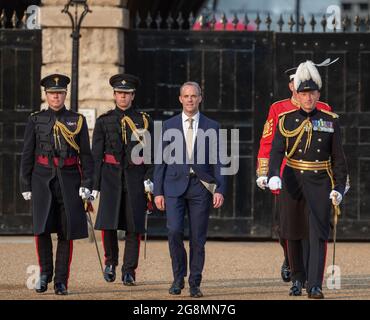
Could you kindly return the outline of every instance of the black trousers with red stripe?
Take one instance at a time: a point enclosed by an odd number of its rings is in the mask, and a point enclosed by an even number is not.
[[[58,241],[56,253],[55,270],[54,283],[63,283],[68,287],[68,282],[70,270],[70,266],[72,258],[73,248],[73,241],[69,240],[61,239],[58,234]],[[36,243],[37,249],[40,268],[40,275],[47,275],[50,283],[53,277],[54,266],[53,268],[53,251],[51,235],[49,234],[43,234],[36,237]]]
[[[46,275],[51,282],[54,270],[53,259],[53,248],[52,244],[51,233],[57,232],[58,237],[58,241],[56,253],[54,283],[60,282],[68,286],[68,282],[73,251],[73,240],[66,240],[67,228],[67,222],[63,198],[58,178],[54,178],[50,183],[50,187],[52,195],[52,208],[47,221],[45,233],[35,236],[38,259],[40,270],[40,275]]]
[[[141,235],[138,233],[130,232],[126,232],[125,244],[125,248],[124,252],[122,270],[122,274],[129,273],[135,278],[135,271],[138,266],[139,255],[140,245],[140,239]],[[118,245],[117,230],[103,230],[102,233],[103,243],[105,254],[105,265],[111,265],[118,266],[119,247]]]

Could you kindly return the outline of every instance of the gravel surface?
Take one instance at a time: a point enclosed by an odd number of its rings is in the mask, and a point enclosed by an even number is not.
[[[84,240],[75,241],[68,296],[61,297],[54,294],[51,283],[47,292],[39,295],[26,286],[27,278],[31,277],[35,269],[32,265],[37,265],[34,241],[33,237],[0,237],[0,299],[105,299],[109,300],[124,299],[174,299],[178,300],[189,299],[188,288],[187,284],[181,295],[175,297],[168,295],[168,289],[172,281],[172,275],[167,241],[149,241],[147,245],[147,259],[143,258],[144,243],[142,242],[139,266],[137,273],[137,287],[124,287],[121,282],[120,265],[118,269],[116,283],[106,283],[103,279],[97,257],[94,244]],[[204,294],[204,299],[246,299],[271,300],[307,300],[305,293],[302,297],[288,297],[290,284],[282,282],[280,275],[280,267],[283,259],[282,250],[277,242],[232,242],[208,241],[206,247],[206,263],[203,275],[202,290]],[[329,290],[326,286],[326,274],[323,288],[326,299],[370,299],[370,262],[369,243],[337,243],[337,263],[341,270],[341,290]],[[331,264],[333,248],[329,243],[327,265]],[[122,259],[124,242],[120,241],[120,259]],[[99,241],[100,250],[102,255],[102,247]],[[28,267],[31,274],[27,274]]]

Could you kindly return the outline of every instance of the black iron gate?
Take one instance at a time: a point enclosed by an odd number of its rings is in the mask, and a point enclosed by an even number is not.
[[[348,162],[351,181],[351,188],[343,203],[342,214],[338,226],[338,235],[340,239],[370,239],[370,123],[370,33],[308,34],[301,34],[298,38],[295,34],[277,33],[275,38],[276,66],[276,78],[284,71],[281,67],[290,62],[295,65],[301,61],[308,59],[319,62],[328,57],[333,58],[340,57],[339,61],[332,67],[319,69],[324,83],[320,100],[329,103],[340,117],[344,147]],[[275,91],[279,96],[284,90],[284,82],[275,82]]]
[[[18,183],[20,159],[22,150],[25,126],[28,117],[31,112],[40,109],[40,97],[41,49],[41,31],[17,30],[0,30],[0,234],[23,234],[31,232],[32,221],[29,202],[22,200]]]
[[[125,70],[141,77],[143,84],[137,96],[138,104],[152,114],[155,119],[164,119],[180,111],[178,96],[179,87],[184,81],[192,80],[200,83],[203,91],[202,112],[220,122],[224,128],[236,128],[240,130],[240,164],[238,174],[229,178],[227,199],[223,209],[211,212],[209,234],[214,237],[269,238],[276,236],[272,233],[272,200],[268,192],[262,192],[255,186],[255,166],[260,136],[270,103],[290,96],[283,71],[307,59],[319,62],[328,57],[340,59],[336,66],[321,70],[324,86],[320,100],[328,102],[341,117],[345,148],[348,159],[352,187],[345,200],[338,228],[338,239],[370,239],[370,183],[369,178],[370,169],[370,35],[366,33],[278,33],[266,31],[248,32],[165,30],[138,29],[126,31]],[[164,217],[157,213],[150,219],[151,233],[159,235],[166,234]]]
[[[263,194],[255,191],[255,152],[261,132],[261,125],[266,115],[265,111],[271,100],[273,51],[271,44],[273,40],[273,32],[247,33],[235,33],[221,32],[217,33],[184,31],[159,31],[144,30],[142,31],[131,31],[126,34],[126,71],[138,74],[142,80],[143,84],[137,97],[137,104],[152,114],[155,119],[164,119],[181,110],[178,100],[180,84],[190,79],[201,84],[203,95],[201,110],[208,116],[222,123],[223,128],[234,128],[240,130],[240,165],[238,174],[228,179],[228,196],[222,209],[212,211],[209,230],[210,236],[225,237],[271,237],[271,215],[269,206],[263,207]],[[159,214],[151,217],[151,233],[164,234],[164,217]]]

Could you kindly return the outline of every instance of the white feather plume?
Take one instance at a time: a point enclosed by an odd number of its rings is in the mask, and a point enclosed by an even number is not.
[[[297,90],[299,86],[302,82],[312,79],[318,86],[320,90],[322,86],[322,82],[321,77],[317,69],[312,61],[308,60],[306,62],[302,63],[299,65],[295,74],[294,81],[294,86],[296,90]]]

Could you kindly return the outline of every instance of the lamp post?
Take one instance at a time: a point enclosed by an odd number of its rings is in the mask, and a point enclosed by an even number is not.
[[[87,0],[69,0],[62,11],[64,13],[68,15],[71,21],[72,25],[72,35],[71,33],[72,41],[72,69],[71,76],[72,74],[71,89],[71,109],[74,111],[78,111],[78,87],[79,65],[79,48],[80,30],[82,22],[87,13],[90,12],[87,2]],[[70,7],[74,7],[74,15],[69,11]],[[79,12],[78,7],[83,5],[83,12]]]

